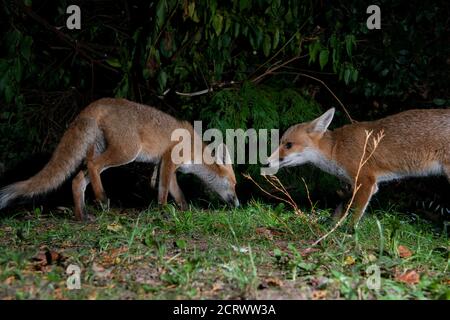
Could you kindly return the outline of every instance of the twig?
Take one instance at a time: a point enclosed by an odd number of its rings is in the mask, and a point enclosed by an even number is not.
[[[276,64],[276,65],[269,68],[262,74],[255,78],[251,80],[251,82],[256,83],[257,83],[261,80],[268,75],[273,73],[275,71],[287,65],[292,62],[301,58],[301,56],[296,56],[280,64]]]
[[[378,133],[376,138],[373,139],[374,147],[366,158],[365,157],[367,150],[368,142],[374,131],[366,131],[366,137],[363,149],[363,153],[360,160],[357,172],[355,178],[354,187],[351,199],[347,206],[344,214],[335,225],[331,230],[322,236],[311,245],[307,250],[311,249],[325,239],[339,228],[350,213],[350,209],[354,201],[355,197],[361,186],[361,184],[358,184],[359,176],[362,168],[373,155],[378,146],[378,145],[384,136],[384,132],[382,131]]]
[[[268,75],[276,73],[275,72],[275,71],[286,66],[292,62],[301,58],[303,57],[301,56],[296,56],[280,64],[277,63],[270,68],[269,68],[262,74],[255,78],[250,81],[256,83],[257,83],[262,80],[262,79]],[[303,73],[299,72],[301,73],[294,73],[297,74],[297,75],[312,79],[322,84],[331,94],[337,101],[339,103],[346,115],[349,119],[351,123],[355,122],[352,118],[344,105],[340,100],[334,93],[326,84],[325,82],[317,78],[307,74]]]
[[[323,85],[331,94],[338,102],[342,108],[346,115],[349,119],[351,123],[355,123],[355,122],[352,118],[344,105],[340,100],[334,93],[326,84],[325,82],[317,78],[307,74],[302,73],[298,73],[298,75],[309,78],[315,80]]]
[[[201,95],[214,91],[213,90],[212,86],[211,88],[206,89],[199,91],[190,93],[186,93],[175,91],[176,94],[182,96],[191,96],[189,97]]]
[[[283,194],[289,199],[285,199],[274,195],[268,192],[257,183],[252,177],[247,174],[244,174],[244,177],[248,179],[254,183],[258,188],[266,194],[273,198],[277,199],[288,204],[293,208],[295,213],[303,219],[310,230],[314,235],[316,234],[312,227],[310,222],[307,217],[304,213],[297,205],[290,195],[286,190],[278,178],[274,176],[270,176],[270,179],[264,174],[264,178],[277,190]],[[318,230],[318,226],[313,222],[314,227]],[[274,184],[277,182],[278,186]],[[271,179],[274,181],[269,180]]]
[[[270,179],[274,180],[280,187],[278,190],[287,196],[290,202],[295,208],[295,209],[303,215],[305,214],[300,210],[295,202],[287,191],[284,186],[278,178],[279,177],[273,176],[268,176],[271,178],[269,179],[268,180],[266,176],[263,176],[273,185],[271,186],[275,186],[275,184],[270,181]]]
[[[315,77],[304,73],[298,72],[276,72],[278,73],[273,72],[273,74],[291,74],[300,76],[308,78],[316,81],[323,85],[330,93],[336,100],[339,104],[348,118],[349,118],[350,122],[353,123],[358,122],[353,119],[352,118],[344,105],[341,101],[334,93],[326,84],[324,81],[319,79]]]
[[[304,178],[303,177],[301,178],[305,186],[308,200],[310,204],[312,213],[315,214],[315,211],[314,206],[310,197],[310,194],[309,189],[306,182]]]
[[[247,174],[243,174],[243,176],[247,179],[248,179],[254,183],[261,191],[271,197],[284,202],[290,205],[292,204],[287,200],[280,197],[274,195],[268,192],[263,188],[255,181],[254,180],[251,176]]]
[[[181,92],[177,91],[175,91],[176,94],[182,96],[191,96],[189,97],[201,95],[214,91],[214,87],[219,88],[221,88],[227,86],[231,86],[239,83],[241,82],[232,81],[228,81],[230,82],[222,82],[216,85],[212,85],[212,86],[206,89],[194,92],[188,93]],[[166,90],[168,93],[169,88],[168,90]]]
[[[158,34],[153,43],[153,46],[157,46],[156,45],[160,38],[163,32],[167,26],[169,22],[175,13],[179,3],[179,1],[178,0],[174,7],[171,13],[168,18],[164,21],[164,23],[161,27]],[[166,4],[167,6],[167,3]]]
[[[295,32],[291,37],[276,53],[270,58],[256,69],[250,76],[251,77],[256,73],[263,67],[275,58],[290,42],[295,38],[296,34]]]
[[[358,184],[361,171],[364,166],[372,157],[380,142],[384,136],[384,132],[380,131],[374,139],[373,137],[373,147],[370,151],[367,156],[368,144],[373,132],[374,131],[366,131],[366,137],[362,153],[355,178],[352,196],[343,215],[333,228],[314,242],[302,252],[306,253],[311,251],[317,245],[329,236],[339,228],[350,213],[350,209],[361,186],[361,184]],[[304,218],[312,233],[315,234],[311,226],[311,221],[313,225],[317,227],[314,221],[306,219],[306,215],[299,209],[295,202],[277,177],[273,176],[270,179],[264,176],[267,181],[278,191],[282,192],[288,199],[285,199],[268,192],[263,188],[250,176],[247,173],[243,176],[251,181],[263,192],[273,198],[277,199],[290,205],[300,217]],[[307,189],[307,195],[313,211],[313,205],[309,195],[309,190],[303,177],[302,179]]]
[[[104,68],[117,73],[117,70],[104,64],[100,61],[95,59],[90,56],[83,50],[80,48],[84,48],[88,50],[93,51],[93,49],[87,46],[80,42],[73,39],[57,29],[57,28],[53,26],[48,22],[40,16],[34,12],[28,7],[25,6],[22,2],[18,0],[16,3],[20,7],[22,11],[34,20],[42,25],[47,29],[51,31],[57,35],[61,40],[73,48],[75,52],[80,54],[84,58],[91,62],[96,64]]]
[[[250,76],[251,77],[257,72],[264,66],[274,59],[278,54],[284,50],[287,45],[291,42],[304,27],[307,23],[307,20],[305,20],[302,25],[298,29],[296,33],[295,32],[284,45],[270,58],[256,69]],[[308,41],[312,40],[310,38],[306,37],[301,37],[299,45],[299,47],[300,49],[304,40]],[[309,55],[305,55],[300,57],[301,58],[308,56]]]

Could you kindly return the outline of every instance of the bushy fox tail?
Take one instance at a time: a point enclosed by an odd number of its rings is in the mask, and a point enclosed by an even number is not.
[[[18,197],[32,197],[39,194],[42,194],[55,189],[61,185],[76,169],[81,162],[86,156],[88,147],[94,143],[101,133],[94,118],[76,118],[63,136],[52,156],[50,160],[42,170],[32,177],[27,180],[17,182],[7,186],[0,190],[0,209],[6,207],[10,201]]]

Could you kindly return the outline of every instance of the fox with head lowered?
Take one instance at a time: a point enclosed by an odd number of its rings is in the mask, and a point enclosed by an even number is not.
[[[223,159],[218,159],[212,163],[198,163],[192,160],[197,156],[193,152],[202,152],[206,147],[203,143],[201,148],[192,148],[192,153],[188,156],[184,155],[185,163],[174,163],[171,158],[172,150],[179,141],[172,141],[171,134],[177,129],[186,129],[194,139],[196,133],[190,123],[178,120],[157,109],[123,99],[103,98],[92,103],[79,114],[66,131],[47,165],[39,172],[27,180],[14,183],[0,190],[0,209],[8,205],[13,199],[21,197],[30,197],[48,192],[57,188],[78,169],[84,160],[88,170],[80,170],[75,176],[72,183],[75,217],[79,220],[86,219],[84,195],[87,184],[91,184],[97,201],[103,202],[107,199],[99,175],[106,169],[123,165],[136,161],[141,162],[160,163],[158,194],[158,203],[166,204],[169,192],[181,209],[187,209],[187,202],[177,182],[176,171],[191,173],[197,176],[224,201],[234,206],[240,205],[235,190],[236,181],[232,165]]]

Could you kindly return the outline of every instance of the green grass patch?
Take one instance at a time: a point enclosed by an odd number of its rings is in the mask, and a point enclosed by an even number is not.
[[[316,212],[314,218],[303,219],[281,205],[276,207],[254,203],[239,209],[194,210],[182,212],[169,205],[163,208],[152,207],[145,211],[125,210],[98,211],[94,223],[81,223],[74,221],[70,213],[53,213],[45,216],[38,211],[0,219],[0,299],[216,299],[269,299],[273,298],[292,299],[450,299],[449,242],[445,232],[436,232],[428,222],[421,220],[412,221],[408,216],[393,212],[375,212],[367,214],[356,233],[351,234],[339,229],[317,247],[307,250],[314,241],[332,226],[326,223],[308,224],[308,220],[323,221],[330,215],[325,211]],[[80,289],[69,289],[67,285],[67,267],[74,264],[80,268]]]

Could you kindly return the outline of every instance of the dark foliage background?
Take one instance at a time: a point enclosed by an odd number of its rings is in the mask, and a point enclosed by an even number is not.
[[[246,0],[218,1],[169,0],[151,1],[71,1],[3,0],[0,16],[1,41],[0,72],[0,163],[4,170],[23,173],[23,160],[39,169],[43,162],[30,160],[37,155],[49,155],[67,126],[80,110],[97,98],[108,96],[122,97],[155,106],[179,118],[191,120],[200,119],[211,127],[226,128],[279,128],[283,130],[292,124],[310,119],[331,106],[339,108],[334,126],[349,122],[344,110],[326,87],[330,88],[356,120],[368,120],[412,108],[444,107],[449,105],[450,51],[450,4],[444,0],[430,2],[414,0],[346,1]],[[317,199],[333,199],[336,180],[309,168],[293,170],[281,179],[299,196],[305,195],[299,176],[305,176]],[[366,9],[371,3],[381,6],[382,30],[368,30],[366,26]],[[66,7],[75,3],[81,7],[81,30],[66,30]],[[129,175],[138,181],[147,181],[149,172],[140,166],[130,166],[128,170],[136,175]],[[244,199],[258,193],[238,175]],[[239,166],[236,171],[256,173],[257,166]],[[196,96],[182,96],[175,92],[190,93],[210,89],[208,93]],[[14,180],[15,174],[9,174],[8,179]]]

